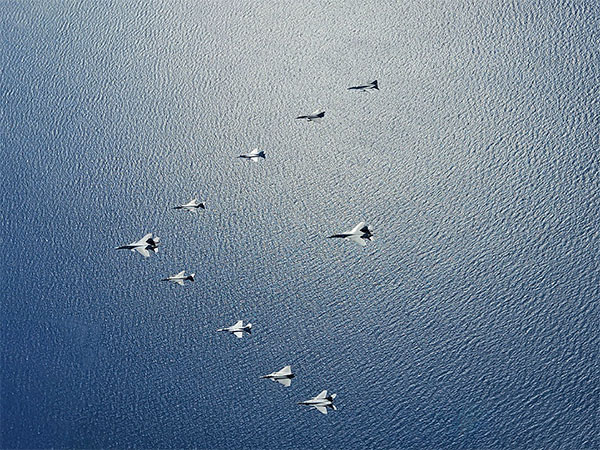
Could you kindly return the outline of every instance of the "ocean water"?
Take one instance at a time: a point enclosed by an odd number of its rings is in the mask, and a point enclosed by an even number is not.
[[[599,123],[600,106],[599,3],[592,1],[269,1],[223,0],[39,1],[0,2],[0,148],[2,159],[0,248],[2,252],[0,445],[4,448],[100,448],[391,449],[600,448],[599,311],[600,284]],[[151,231],[162,237],[161,251],[149,258],[113,249]],[[362,219],[373,229],[374,239],[366,248],[325,237],[352,227]],[[326,389],[337,394],[337,410],[325,416],[296,404]],[[240,340],[214,331],[239,319],[253,322],[253,334]],[[297,375],[289,389],[258,377],[289,364]],[[196,273],[196,282],[182,287],[157,280],[184,269]],[[207,203],[207,210],[195,215],[169,209],[196,196]],[[255,164],[235,157],[257,146],[266,151],[267,159]],[[378,78],[381,92],[350,92],[346,87]],[[327,113],[319,125],[293,119],[321,107]]]

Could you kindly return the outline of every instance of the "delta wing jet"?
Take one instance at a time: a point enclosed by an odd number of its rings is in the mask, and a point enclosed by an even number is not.
[[[279,371],[260,377],[266,379],[270,379],[283,385],[288,388],[291,384],[291,379],[295,377],[291,370],[291,366],[286,366]]]

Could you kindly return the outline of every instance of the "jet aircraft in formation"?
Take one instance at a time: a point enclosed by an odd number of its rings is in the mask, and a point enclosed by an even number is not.
[[[149,232],[140,240],[127,245],[116,247],[120,250],[125,249],[136,251],[145,257],[150,257],[150,251],[157,253],[160,239]],[[363,221],[351,230],[343,233],[330,235],[329,238],[343,238],[354,242],[362,246],[366,246],[366,241],[372,240],[372,233]],[[315,397],[299,403],[316,409],[323,414],[327,414],[328,409],[337,410],[333,402],[337,394],[328,395],[326,389]],[[295,376],[291,370],[291,366],[286,366],[280,370],[260,377],[266,379],[270,379],[287,387],[291,386],[291,381]],[[245,333],[251,333],[252,323],[245,324],[240,320],[232,326],[218,329],[218,332],[228,332],[241,339]],[[173,282],[183,286],[185,281],[194,281],[194,274],[185,275],[185,270],[161,280]],[[205,209],[205,203],[194,198],[187,203],[173,208],[193,212],[199,209]],[[305,119],[310,122],[317,122],[324,118],[325,114],[324,110],[319,109],[310,114],[299,116],[295,119]],[[256,162],[261,158],[266,159],[264,152],[256,148],[249,152],[238,157]],[[352,86],[348,90],[364,91],[371,90],[379,90],[378,82],[375,80],[364,85]]]
[[[318,394],[317,396],[305,401],[299,403],[299,404],[308,406],[316,409],[323,414],[327,414],[327,407],[333,410],[337,410],[332,401],[336,398],[336,394],[327,395],[327,389]],[[295,376],[291,370],[291,366],[285,366],[283,369],[261,377],[263,379],[270,379],[287,387],[291,386],[291,381]]]
[[[228,332],[234,334],[238,338],[242,338],[244,332],[251,333],[252,324],[250,323],[244,326],[243,324],[243,320],[239,320],[237,323],[232,326],[224,328],[217,329],[218,333],[223,331]]]
[[[362,246],[366,246],[366,242],[372,240],[373,234],[366,225],[365,222],[361,222],[352,229],[352,230],[342,233],[329,236],[329,238],[343,238],[354,242]]]
[[[149,251],[153,251],[154,253],[158,253],[158,246],[160,239],[159,237],[153,237],[153,233],[148,233],[140,240],[127,245],[117,247],[116,249],[122,250],[123,249],[128,249],[132,251],[136,251],[145,257],[149,257],[150,255]]]
[[[195,281],[194,277],[196,277],[194,273],[187,275],[185,275],[185,269],[177,274],[168,277],[161,280],[162,281],[169,281],[175,283],[176,283],[182,286],[184,285],[184,281],[189,281],[193,282]]]

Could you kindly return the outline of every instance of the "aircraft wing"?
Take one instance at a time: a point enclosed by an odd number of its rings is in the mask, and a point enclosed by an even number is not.
[[[184,286],[184,281],[180,279],[178,280],[175,281],[175,282],[180,285],[183,286]]]
[[[185,270],[182,271],[175,275],[175,277],[183,277],[185,272]]]
[[[247,155],[251,157],[253,156],[257,156],[259,153],[259,149],[257,148],[255,148]]]
[[[242,327],[243,325],[243,320],[238,320],[240,321],[236,322],[237,323],[232,326],[234,327]]]
[[[359,232],[366,224],[365,222],[361,222],[353,228],[349,233],[355,234]]]
[[[142,247],[136,247],[132,250],[134,250],[138,252],[145,257],[149,257],[150,255],[150,254],[146,248]]]
[[[327,415],[327,408],[322,406],[315,406],[316,409],[323,414]]]
[[[237,331],[232,333],[238,338],[242,338],[243,334],[243,332],[241,331]]]
[[[143,238],[136,242],[131,245],[139,245],[146,244],[149,238],[150,239],[152,237],[152,233],[147,233]]]
[[[353,235],[346,238],[364,247],[365,245],[366,247],[366,241],[360,237],[355,235]]]
[[[289,387],[291,384],[291,379],[287,378],[283,379],[281,379],[275,380],[279,383],[285,386],[285,387]]]
[[[327,390],[323,390],[322,392],[315,397],[315,399],[323,399],[327,397]]]
[[[278,372],[280,373],[278,374],[283,375],[290,375],[291,373],[291,366],[286,366]]]

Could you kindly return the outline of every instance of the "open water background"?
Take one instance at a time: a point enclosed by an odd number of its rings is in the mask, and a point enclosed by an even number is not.
[[[235,0],[5,1],[0,2],[0,153],[2,161],[0,250],[2,254],[1,446],[5,448],[332,448],[599,448],[599,165],[600,7],[596,1],[258,1]],[[366,248],[324,237],[350,228],[361,219],[368,222],[376,237]],[[136,240],[152,231],[162,238],[162,251],[148,259],[113,248]],[[338,411],[325,416],[295,404],[325,389],[337,393]],[[239,340],[214,330],[240,319],[254,323],[252,336]],[[289,389],[258,377],[289,364],[297,375]],[[183,269],[197,274],[197,282],[184,288],[156,281]],[[169,209],[196,195],[207,202],[207,210],[196,215]],[[257,165],[235,158],[257,145],[268,157]],[[382,91],[358,94],[345,88],[377,78]],[[328,113],[319,125],[293,119],[322,106]]]

